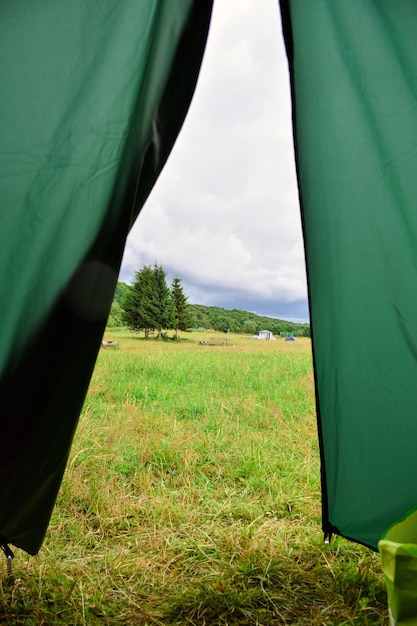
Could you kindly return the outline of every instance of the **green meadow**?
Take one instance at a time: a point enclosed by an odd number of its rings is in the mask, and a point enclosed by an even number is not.
[[[117,341],[117,347],[101,349],[76,433],[67,469],[43,547],[35,558],[16,549],[13,578],[7,577],[5,561],[0,581],[0,623],[14,625],[225,625],[267,625],[290,624],[314,626],[388,624],[386,594],[377,553],[337,537],[325,546],[321,529],[320,468],[316,424],[311,344],[307,337],[290,343],[278,338],[276,342],[257,341],[237,335],[228,335],[229,345],[200,345],[208,334],[182,333],[179,342],[146,340],[125,330],[111,330],[103,338]]]

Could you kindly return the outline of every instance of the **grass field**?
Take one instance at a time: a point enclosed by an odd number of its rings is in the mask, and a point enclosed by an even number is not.
[[[182,334],[180,342],[147,340],[126,331],[107,332],[104,338],[117,340],[118,347],[101,350],[80,421],[69,462],[44,545],[36,558],[16,550],[13,582],[1,576],[0,624],[37,625],[167,625],[263,625],[294,624],[314,626],[388,624],[385,590],[377,554],[340,538],[325,546],[321,530],[320,478],[310,340],[265,342],[232,335],[227,346],[200,345],[201,333]]]

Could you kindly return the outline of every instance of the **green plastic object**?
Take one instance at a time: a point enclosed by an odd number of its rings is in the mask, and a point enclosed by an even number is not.
[[[385,576],[390,616],[392,626],[417,626],[417,510],[414,510],[403,519],[390,527],[378,544],[381,560],[381,565]]]
[[[212,6],[210,0],[100,0],[96,2],[33,0],[18,0],[0,5],[0,187],[1,209],[0,246],[0,378],[1,423],[0,484],[0,544],[10,543],[35,555],[42,543],[66,464],[72,440],[111,305],[127,235],[167,159],[185,117],[194,91],[207,38]]]

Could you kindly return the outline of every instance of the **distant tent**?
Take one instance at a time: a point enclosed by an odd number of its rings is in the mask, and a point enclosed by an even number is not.
[[[275,337],[274,337],[272,332],[268,330],[261,330],[260,332],[259,330],[258,337],[259,339],[268,340],[275,340]]]
[[[268,330],[260,330],[258,334],[254,335],[251,337],[252,339],[263,340],[270,340],[275,341],[275,337],[274,337],[272,332]]]

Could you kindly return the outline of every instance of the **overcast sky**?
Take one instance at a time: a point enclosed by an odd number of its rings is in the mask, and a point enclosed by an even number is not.
[[[168,280],[177,274],[191,303],[242,309],[277,318],[308,322],[307,291],[292,139],[288,68],[284,48],[278,4],[278,0],[215,0],[208,42],[195,94],[183,128],[165,167],[129,236],[119,279],[131,283],[137,270],[144,264],[161,263],[168,272]]]

